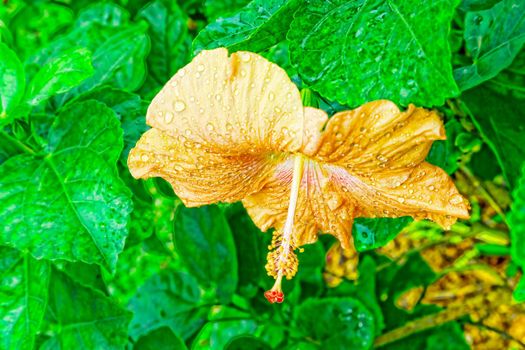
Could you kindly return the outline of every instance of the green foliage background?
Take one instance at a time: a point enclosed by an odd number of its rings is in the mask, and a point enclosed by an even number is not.
[[[263,268],[270,234],[262,234],[253,224],[240,204],[185,209],[163,180],[134,181],[126,167],[127,152],[146,129],[144,114],[149,102],[167,80],[201,50],[219,47],[257,52],[285,68],[298,87],[312,89],[314,100],[329,113],[385,97],[404,107],[410,103],[439,109],[445,117],[448,140],[436,142],[427,159],[452,174],[463,166],[480,178],[491,179],[501,174],[514,199],[508,222],[513,265],[525,269],[525,50],[525,3],[521,0],[384,0],[267,0],[107,1],[67,0],[43,1],[4,0],[0,5],[0,349],[372,349],[374,339],[413,320],[438,312],[438,307],[419,306],[411,313],[395,307],[394,299],[412,286],[428,286],[437,276],[417,253],[384,269],[377,268],[386,259],[371,250],[389,243],[411,219],[358,219],[353,227],[357,250],[361,251],[358,282],[346,281],[336,288],[326,288],[322,275],[326,252],[335,240],[326,236],[300,254],[299,276],[285,284],[286,303],[270,306],[261,294],[273,284]],[[468,349],[458,319],[386,344],[388,349]],[[514,294],[517,301],[525,300],[525,282],[521,281]],[[469,227],[480,220],[475,211]]]

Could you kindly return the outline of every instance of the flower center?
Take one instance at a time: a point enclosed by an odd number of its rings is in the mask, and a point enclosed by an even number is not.
[[[294,251],[296,247],[296,243],[293,236],[293,229],[299,191],[303,173],[304,161],[304,157],[300,155],[294,155],[294,162],[292,182],[290,194],[290,198],[286,221],[282,232],[275,231],[270,249],[275,249],[268,254],[268,262],[266,266],[267,272],[276,279],[275,283],[271,290],[265,292],[265,296],[270,303],[281,303],[284,299],[284,295],[282,291],[281,286],[283,276],[290,280],[296,274],[298,263],[297,257]]]

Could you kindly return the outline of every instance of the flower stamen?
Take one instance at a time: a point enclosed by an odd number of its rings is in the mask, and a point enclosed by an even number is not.
[[[293,174],[289,205],[286,220],[282,234],[276,230],[272,239],[272,243],[269,248],[273,250],[268,253],[268,262],[266,266],[268,274],[276,279],[275,283],[271,290],[265,292],[265,296],[270,303],[281,303],[284,299],[284,295],[282,291],[281,284],[283,276],[290,280],[296,274],[298,265],[298,260],[294,251],[297,247],[293,234],[294,221],[300,185],[302,178],[304,162],[304,158],[300,155],[295,155],[294,162]]]

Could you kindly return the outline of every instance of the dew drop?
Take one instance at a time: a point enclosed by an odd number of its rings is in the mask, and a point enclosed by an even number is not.
[[[278,107],[275,107],[274,110],[276,113],[280,113],[281,111],[282,110]]]
[[[166,114],[164,118],[165,122],[166,123],[168,124],[172,122],[174,118],[174,117],[173,113],[169,112],[166,112]]]
[[[431,185],[427,188],[431,191],[434,191],[435,190],[435,186]]]
[[[174,108],[176,112],[183,112],[186,107],[185,103],[182,101],[176,101],[174,105]]]
[[[221,101],[222,97],[220,94],[217,94],[215,97],[215,98],[217,101]]]
[[[203,64],[199,64],[197,67],[197,71],[199,72],[203,72],[205,70],[205,66]]]
[[[141,156],[141,160],[144,162],[146,162],[150,159],[149,158],[148,156],[144,154],[144,155]]]
[[[457,204],[461,203],[463,200],[462,196],[458,194],[455,194],[450,198],[449,203],[454,205]]]
[[[272,92],[270,92],[268,96],[269,100],[272,101],[275,99],[275,94]]]
[[[242,53],[241,56],[241,60],[244,62],[249,62],[251,57],[250,54],[246,53]]]
[[[406,200],[402,197],[399,197],[398,200],[400,203],[404,203],[405,201]]]
[[[208,131],[212,131],[214,130],[214,126],[210,123],[209,122],[206,126],[206,127]]]

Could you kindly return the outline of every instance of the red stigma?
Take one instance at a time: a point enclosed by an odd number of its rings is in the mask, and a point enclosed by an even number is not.
[[[284,300],[284,293],[280,291],[274,290],[269,290],[264,293],[265,298],[271,303],[282,303]]]

